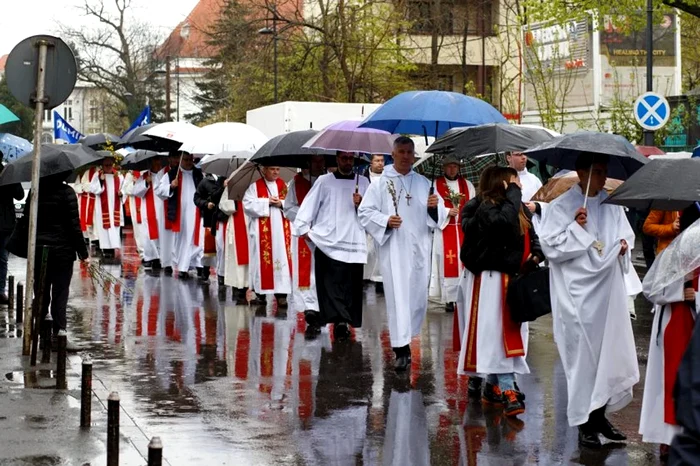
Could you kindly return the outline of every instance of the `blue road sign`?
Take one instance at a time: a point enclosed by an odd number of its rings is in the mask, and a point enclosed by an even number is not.
[[[648,92],[639,96],[634,105],[634,116],[638,124],[644,129],[650,131],[655,131],[661,129],[668,121],[670,117],[670,107],[668,102],[665,97],[657,93],[652,92]]]

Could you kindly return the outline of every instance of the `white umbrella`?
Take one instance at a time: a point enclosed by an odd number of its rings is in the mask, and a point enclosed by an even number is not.
[[[250,151],[241,151],[237,152],[227,151],[216,154],[209,154],[202,158],[200,162],[201,169],[206,173],[213,174],[218,176],[227,177],[247,161],[254,153]]]
[[[266,143],[268,139],[261,131],[254,127],[246,124],[221,122],[212,124],[201,128],[199,132],[193,133],[184,141],[180,149],[186,152],[199,155],[210,154],[217,154],[223,151],[236,152],[242,151],[255,152]]]
[[[156,125],[147,131],[143,133],[146,136],[153,138],[165,139],[181,143],[185,142],[185,140],[192,138],[201,131],[201,128],[186,122],[168,122]]]

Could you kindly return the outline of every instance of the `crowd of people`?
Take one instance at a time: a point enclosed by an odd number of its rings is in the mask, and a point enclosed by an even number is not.
[[[391,165],[384,166],[384,155],[373,156],[364,176],[356,173],[357,154],[338,151],[334,168],[326,168],[324,156],[316,156],[287,184],[280,177],[280,167],[262,167],[261,178],[249,185],[242,199],[235,199],[227,179],[203,174],[190,153],[172,153],[165,168],[158,157],[151,159],[151,170],[118,174],[112,157],[83,173],[73,186],[78,197],[79,227],[85,242],[81,246],[70,240],[51,275],[64,280],[69,262],[86,256],[85,244],[95,244],[105,261],[118,258],[124,221],[123,206],[128,204],[138,252],[145,268],[188,279],[194,272],[202,283],[209,283],[213,267],[222,294],[232,287],[234,299],[260,305],[273,298],[277,305],[305,315],[307,338],[313,339],[330,323],[335,341],[346,341],[362,324],[363,286],[370,281],[385,295],[387,320],[397,373],[410,369],[412,340],[421,330],[431,296],[455,314],[455,345],[459,350],[458,374],[469,376],[468,395],[489,404],[502,406],[507,417],[524,414],[526,395],[518,388],[517,377],[527,373],[528,323],[513,320],[507,294],[511,280],[546,263],[549,267],[554,340],[564,368],[568,390],[567,416],[570,425],[578,427],[580,446],[601,447],[601,437],[617,442],[627,439],[605,416],[628,405],[640,376],[627,299],[641,285],[630,260],[635,237],[623,207],[604,204],[607,157],[582,153],[576,164],[579,183],[549,204],[530,201],[543,184],[527,170],[527,157],[517,152],[507,155],[508,167],[491,166],[482,172],[477,187],[460,175],[460,161],[449,156],[442,159],[442,175],[432,181],[414,171],[415,155],[413,140],[400,136],[394,142]],[[645,441],[662,444],[663,455],[679,429],[675,417],[672,391],[675,375],[692,332],[697,281],[688,280],[648,297],[656,306],[640,426]],[[657,253],[698,216],[696,208],[680,214],[651,212],[644,225],[644,232],[659,239]],[[53,237],[73,238],[77,223],[54,228]],[[50,211],[42,223],[60,224],[59,211]],[[65,328],[65,304],[62,296],[56,306],[64,308],[56,326]],[[65,194],[62,189],[42,189],[42,196]],[[43,209],[53,209],[50,199]]]

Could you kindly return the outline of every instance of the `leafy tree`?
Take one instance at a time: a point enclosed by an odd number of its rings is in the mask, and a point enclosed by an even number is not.
[[[34,109],[26,106],[15,99],[10,90],[5,79],[0,76],[0,104],[4,105],[16,115],[20,118],[19,122],[11,123],[0,127],[0,132],[8,132],[31,141],[33,140],[34,128],[34,121],[35,113]]]

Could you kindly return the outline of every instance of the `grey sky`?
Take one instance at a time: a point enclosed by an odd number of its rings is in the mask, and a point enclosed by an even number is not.
[[[3,6],[0,16],[0,56],[9,53],[16,44],[26,37],[38,34],[56,34],[59,22],[71,24],[84,24],[87,28],[91,24],[84,18],[76,7],[83,4],[83,0],[2,0]],[[177,24],[183,20],[199,0],[132,0],[134,13],[151,23],[155,27],[161,29],[164,35],[174,28]],[[104,0],[105,5],[112,5],[114,0]]]

